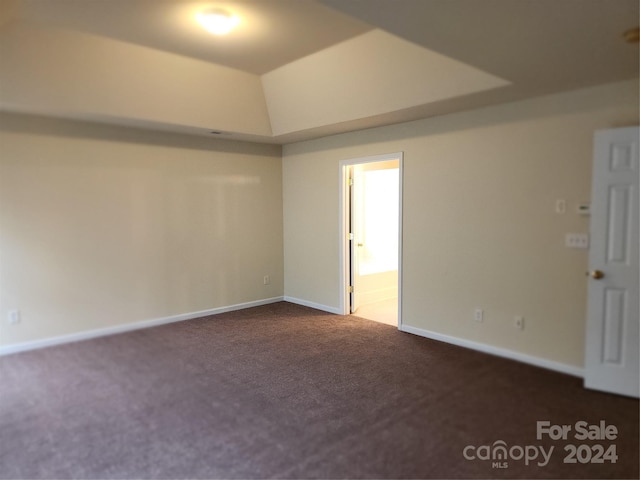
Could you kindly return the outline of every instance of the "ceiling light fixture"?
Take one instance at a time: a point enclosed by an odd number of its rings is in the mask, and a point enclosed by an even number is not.
[[[197,19],[204,28],[211,33],[217,35],[224,35],[228,33],[239,24],[240,20],[239,18],[228,11],[223,9],[212,9],[200,13],[197,15]]]

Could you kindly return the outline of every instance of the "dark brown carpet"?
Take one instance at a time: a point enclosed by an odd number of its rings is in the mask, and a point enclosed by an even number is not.
[[[583,389],[579,379],[398,332],[396,328],[353,317],[335,316],[286,302],[0,358],[0,478],[536,478],[638,478],[638,401]],[[501,439],[509,446],[555,446],[548,466],[524,465],[524,460],[509,460],[507,469],[492,468],[491,461],[463,459],[464,446],[491,445]],[[536,420],[572,425],[583,419],[594,424],[602,420],[619,428],[616,441],[536,441]],[[563,464],[566,443],[617,445],[617,463]]]

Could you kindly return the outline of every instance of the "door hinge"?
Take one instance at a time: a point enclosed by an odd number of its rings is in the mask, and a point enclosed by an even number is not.
[[[353,293],[354,289],[353,290],[353,286],[348,286],[347,289],[347,293]]]
[[[349,178],[349,186],[353,186],[354,182],[354,179],[353,178]]]
[[[353,239],[354,241],[354,235],[353,233],[349,233],[348,236],[348,240],[352,241]]]

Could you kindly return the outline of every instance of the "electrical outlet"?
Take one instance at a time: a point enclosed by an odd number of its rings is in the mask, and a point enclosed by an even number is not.
[[[7,319],[9,325],[16,325],[20,323],[21,319],[19,310],[12,310],[8,312]]]
[[[480,308],[476,308],[474,311],[474,320],[477,322],[483,322],[483,310]]]
[[[524,330],[525,322],[525,320],[523,316],[515,316],[514,319],[514,324],[515,328],[520,330]]]
[[[263,284],[265,285],[269,285],[270,283],[270,277],[269,275],[265,275],[263,278]]]

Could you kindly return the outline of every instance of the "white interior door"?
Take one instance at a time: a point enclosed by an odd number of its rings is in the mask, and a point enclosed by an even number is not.
[[[356,165],[350,168],[350,233],[351,277],[350,281],[351,289],[351,294],[350,309],[351,313],[355,313],[360,305],[361,280],[360,275],[360,271],[361,255],[363,243],[363,209],[362,190],[363,186],[362,177],[363,172],[361,165]]]
[[[638,195],[639,173],[639,128],[631,127],[596,132],[591,207],[591,243],[589,257],[589,288],[585,367],[585,386],[589,388],[638,397],[640,373],[639,362],[640,325],[639,306],[639,199]]]

